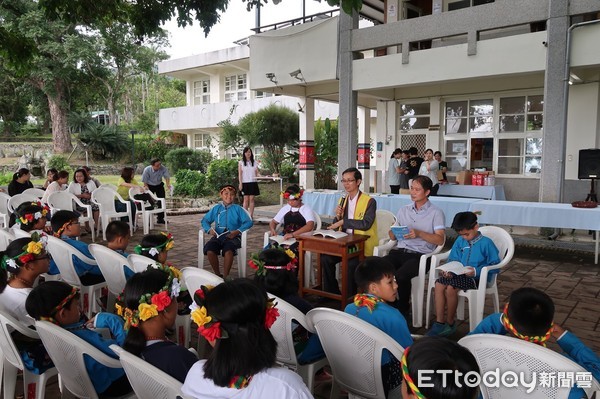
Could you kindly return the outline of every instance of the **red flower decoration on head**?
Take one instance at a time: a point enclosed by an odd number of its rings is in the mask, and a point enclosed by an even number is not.
[[[203,336],[209,341],[214,341],[217,339],[221,338],[221,333],[220,322],[215,322],[208,328],[204,328],[206,327],[202,326],[198,328],[198,332]]]
[[[269,330],[279,316],[279,312],[277,308],[273,307],[269,307],[266,311],[265,318],[265,328]]]
[[[248,264],[252,269],[257,270],[258,268],[258,266],[253,262],[255,261],[250,260],[249,259]]]
[[[205,294],[203,290],[202,289],[198,289],[195,293],[195,295],[196,295],[203,300],[205,299]]]
[[[35,260],[35,256],[33,254],[29,253],[19,257],[19,260],[23,265],[34,260]]]
[[[290,195],[290,194],[289,192],[285,192],[283,196],[285,199],[289,199]]]
[[[25,219],[26,219],[31,222],[31,221],[35,221],[33,220],[35,219],[34,214],[30,213],[26,213],[28,214],[25,214]]]
[[[157,306],[157,311],[162,311],[171,304],[171,298],[167,292],[168,291],[161,291],[160,293],[153,295],[151,299],[151,303]]]

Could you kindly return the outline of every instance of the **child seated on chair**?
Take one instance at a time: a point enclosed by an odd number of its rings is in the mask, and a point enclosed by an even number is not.
[[[278,247],[264,250],[258,256],[254,254],[248,262],[249,266],[256,270],[255,282],[268,293],[275,295],[296,308],[304,314],[313,309],[312,305],[298,295],[299,284],[295,271],[297,267],[297,259],[291,250]],[[322,346],[316,334],[309,334],[301,325],[297,325],[293,332],[298,363],[303,364],[311,363],[325,356]]]
[[[466,383],[465,374],[472,372],[480,375],[480,370],[476,360],[469,350],[456,343],[445,338],[424,337],[405,349],[402,359],[402,399],[417,399],[421,398],[434,399],[473,399],[477,398],[479,390],[477,386],[472,386]],[[432,372],[437,370],[449,370],[451,374]],[[429,373],[420,374],[424,371],[429,371]],[[419,386],[421,380],[425,383]]]
[[[207,256],[214,273],[225,278],[229,277],[229,275],[233,262],[233,257],[237,254],[237,249],[241,248],[241,234],[252,227],[253,223],[251,219],[241,206],[233,204],[237,191],[235,187],[231,185],[225,185],[220,190],[220,195],[222,202],[214,206],[202,219],[201,224],[204,232],[212,236],[210,240],[204,244],[203,253]],[[220,273],[218,256],[220,252],[224,258],[223,265],[223,274]],[[211,227],[213,222],[215,226]]]
[[[34,288],[29,295],[26,302],[27,312],[36,320],[42,320],[49,321],[66,329],[95,347],[110,357],[117,358],[113,351],[109,347],[112,343],[122,346],[125,340],[126,334],[123,328],[123,321],[119,316],[109,313],[98,313],[92,320],[86,321],[80,310],[80,295],[78,289],[62,281],[50,281],[41,284]],[[106,396],[121,396],[133,391],[122,368],[110,368],[104,366],[90,357],[85,357],[85,363],[87,372],[97,393]],[[93,330],[97,328],[108,328],[114,339],[106,339],[98,332]]]
[[[75,212],[66,210],[59,210],[51,217],[51,224],[54,236],[61,239],[78,250],[84,255],[90,259],[94,259],[88,248],[88,244],[77,240],[81,233],[81,228],[79,220],[79,214]],[[89,265],[73,255],[73,263],[75,270],[83,285],[92,285],[106,281],[97,265]],[[53,259],[50,264],[50,269],[48,274],[53,275],[61,273]]]
[[[413,344],[413,340],[404,317],[399,310],[387,304],[396,301],[398,287],[394,275],[394,266],[384,258],[378,257],[366,257],[357,267],[354,275],[359,293],[354,296],[354,301],[346,306],[345,312],[354,315],[378,328],[387,334],[405,348]],[[384,351],[382,358],[382,378],[386,396],[393,390],[397,390],[402,380],[399,360],[394,358],[388,351]]]
[[[197,360],[196,355],[185,348],[169,341],[166,335],[166,330],[173,328],[177,314],[177,299],[180,288],[180,272],[172,267],[160,265],[158,268],[150,267],[147,271],[135,274],[132,278],[128,280],[124,289],[122,306],[117,306],[119,314],[123,316],[127,333],[124,345],[124,349],[143,359],[183,383],[188,371]]]
[[[107,247],[125,257],[125,258],[129,255],[126,251],[130,241],[130,228],[128,223],[118,220],[113,220],[107,226],[106,231]],[[126,280],[128,280],[136,273],[128,267],[124,265],[124,272]]]
[[[468,335],[486,333],[512,336],[530,342],[544,346],[550,338],[554,338],[566,356],[590,372],[596,380],[600,380],[600,357],[584,344],[571,332],[564,329],[559,325],[553,322],[555,309],[553,301],[546,293],[531,287],[523,287],[512,292],[509,299],[502,313],[496,313],[488,316]],[[569,398],[579,398],[586,397],[581,388],[573,388],[570,393]]]
[[[458,302],[458,294],[460,290],[478,289],[479,281],[479,275],[483,267],[500,263],[499,251],[491,239],[482,235],[479,231],[479,227],[476,214],[472,212],[459,212],[454,217],[452,227],[457,233],[458,237],[453,245],[447,262],[455,261],[461,263],[468,271],[464,274],[457,275],[450,272],[440,271],[441,277],[436,280],[435,291],[436,321],[426,335],[431,336],[450,336],[456,332],[455,318]],[[493,278],[500,270],[492,270],[488,275],[488,280]],[[447,314],[444,318],[444,310],[447,306]]]
[[[148,234],[143,237],[141,243],[134,248],[136,254],[145,256],[155,261],[162,266],[168,267],[172,267],[177,270],[174,266],[167,262],[168,252],[170,250],[174,247],[174,242],[172,234],[163,232],[159,234]],[[192,299],[183,281],[179,277],[178,279],[181,284],[181,292],[177,299],[178,305],[178,314],[185,315],[190,313],[188,306],[192,303]]]
[[[38,234],[49,233],[50,229],[46,229],[46,224],[50,209],[40,202],[24,202],[18,206],[14,213],[15,223],[12,227],[12,230],[18,229],[30,233],[38,232]]]

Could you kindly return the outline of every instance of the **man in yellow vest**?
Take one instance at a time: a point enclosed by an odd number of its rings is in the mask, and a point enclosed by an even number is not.
[[[365,243],[365,256],[372,256],[374,247],[378,244],[377,236],[376,213],[377,206],[375,200],[359,190],[362,179],[362,173],[356,168],[352,167],[345,170],[342,174],[342,183],[347,194],[336,208],[336,217],[333,224],[327,228],[335,230],[340,229],[348,233],[368,235],[369,239]],[[335,273],[335,265],[340,262],[342,258],[329,255],[321,255],[321,267],[323,275],[323,289],[328,292],[340,294],[339,288]],[[348,271],[349,295],[356,294],[356,284],[354,280],[354,272],[358,264],[358,258],[352,258],[348,263]]]

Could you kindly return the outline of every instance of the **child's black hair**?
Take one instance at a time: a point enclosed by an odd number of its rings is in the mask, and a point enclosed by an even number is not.
[[[408,374],[425,398],[432,399],[475,399],[478,394],[478,387],[470,387],[465,383],[464,375],[469,372],[479,372],[479,366],[471,352],[457,343],[445,338],[437,337],[424,337],[415,341],[410,348],[407,357]],[[425,376],[432,378],[427,380],[428,386],[418,387],[419,377],[419,371],[433,371]],[[456,376],[434,372],[440,370],[449,370],[463,373],[457,385]],[[407,386],[409,393],[411,389]]]
[[[299,285],[298,280],[294,271],[289,271],[285,269],[267,269],[265,274],[260,276],[256,273],[255,280],[259,286],[266,291],[283,299],[288,296],[297,293]],[[265,265],[276,266],[285,266],[291,261],[290,257],[283,251],[279,249],[273,248],[264,250],[259,255],[259,260],[265,262]]]
[[[141,249],[140,254],[156,261],[158,260],[158,254],[152,255],[150,253],[151,248],[157,247],[163,244],[168,240],[167,236],[160,234],[148,234],[143,237],[140,243]],[[164,247],[159,253],[165,250]]]
[[[370,257],[366,257],[356,268],[354,276],[358,291],[361,293],[368,293],[370,283],[379,283],[383,278],[393,276],[395,270],[393,265],[387,260],[380,257],[372,256]]]
[[[544,292],[532,287],[523,287],[512,292],[509,299],[508,310],[508,318],[517,331],[521,334],[529,336],[540,336],[545,335],[550,328],[554,318],[555,307],[551,298]]]
[[[7,246],[6,250],[0,252],[0,262],[4,257],[5,255],[10,258],[14,258],[24,252],[23,248],[32,240],[30,238],[24,237],[13,241]],[[4,291],[8,283],[8,272],[16,276],[18,276],[20,269],[23,265],[19,259],[15,259],[16,264],[20,267],[13,267],[7,264],[4,265],[4,267],[0,266],[0,294]]]
[[[271,333],[265,326],[267,302],[267,294],[252,281],[245,279],[237,279],[230,282],[221,283],[205,295],[204,305],[208,314],[221,322],[221,328],[227,329],[228,339],[217,339],[213,351],[203,367],[205,378],[211,379],[217,386],[227,387],[233,376],[247,376],[256,374],[275,365],[277,348],[277,344]]]
[[[54,233],[56,233],[67,223],[72,221],[76,221],[79,219],[79,215],[77,212],[66,210],[60,210],[52,214],[51,222],[51,226]]]
[[[138,308],[139,302],[142,295],[156,293],[164,287],[169,276],[167,273],[159,269],[151,268],[143,272],[134,274],[127,282],[124,289],[123,298],[124,306],[130,309],[134,310]],[[139,357],[146,346],[146,339],[144,334],[139,327],[130,326],[123,347],[124,349]]]
[[[301,189],[300,188],[297,184],[293,184],[295,185],[288,186],[285,191],[286,192],[293,195],[296,194],[300,193]]]
[[[73,287],[66,282],[58,281],[50,281],[37,285],[28,295],[25,305],[28,314],[36,320],[40,320],[42,317],[49,318],[54,318],[54,312],[56,307],[66,298],[71,294]],[[63,306],[63,309],[69,308],[72,302],[79,297],[79,292],[69,301]]]
[[[43,207],[34,202],[28,201],[27,202],[21,203],[14,212],[15,216],[15,222],[17,222],[20,218],[25,216],[27,214],[34,214],[37,212],[43,212]],[[35,225],[39,219],[35,219],[32,221],[28,221],[28,223],[20,223],[20,229],[24,231],[29,232],[33,230]]]
[[[477,215],[473,212],[465,211],[467,212],[460,212],[456,214],[453,220],[451,228],[458,232],[465,230],[469,230],[474,228],[477,223]]]
[[[128,223],[118,220],[114,220],[109,223],[106,228],[106,236],[107,242],[112,242],[118,237],[124,237],[130,235],[130,228]]]

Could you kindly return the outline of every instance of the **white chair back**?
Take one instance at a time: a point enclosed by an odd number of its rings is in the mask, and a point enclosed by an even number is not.
[[[8,203],[11,197],[6,193],[0,192],[0,228],[8,228],[9,221],[9,217],[12,212],[13,211],[9,211],[8,207]]]
[[[158,262],[143,255],[135,254],[131,254],[126,258],[130,268],[136,273],[143,272],[147,270],[148,266],[154,265]]]
[[[538,381],[543,372],[556,376],[560,372],[569,372],[574,375],[578,373],[586,373],[585,369],[565,356],[538,345],[515,338],[492,334],[477,334],[464,337],[458,343],[465,347],[474,355],[480,368],[481,376],[489,371],[499,370],[500,376],[509,371],[515,375],[522,373],[525,381],[531,381],[537,376],[538,382],[532,392],[527,392],[527,387],[523,384],[517,383],[508,387],[501,383],[496,388],[488,387],[484,384],[479,385],[484,398],[489,399],[517,398],[550,399],[569,398],[570,387],[560,387],[560,377],[549,384],[542,384]],[[582,388],[590,398],[592,393],[600,389],[600,384],[593,379],[590,388]]]
[[[126,280],[124,270],[124,266],[129,267],[127,258],[115,251],[107,247],[97,244],[89,244],[89,250],[94,257],[106,281],[109,290],[113,295],[117,296],[121,294],[125,288]]]
[[[133,235],[133,222],[131,219],[131,205],[129,201],[125,201],[117,192],[110,187],[104,185],[92,191],[91,196],[91,201],[99,206],[100,219],[101,221],[103,235],[103,239],[106,240],[106,228],[110,220],[116,218],[127,217],[129,220],[131,235]],[[126,209],[124,212],[117,212],[115,206],[115,200],[119,201],[125,205]]]
[[[181,270],[185,284],[191,296],[203,285],[210,285],[214,286],[218,285],[224,281],[222,278],[207,270],[194,267],[186,267]]]
[[[29,238],[31,237],[31,233],[24,230],[22,230],[19,228],[13,228],[12,231],[14,233],[15,239],[24,238]]]
[[[98,395],[95,390],[86,367],[84,355],[87,355],[104,366],[114,368],[121,368],[121,364],[118,359],[112,358],[79,337],[65,329],[49,322],[43,321],[37,321],[35,325],[43,344],[54,363],[61,377],[61,383],[74,395],[79,398],[97,399]],[[136,397],[132,393],[126,397]]]
[[[102,183],[99,188],[101,187],[110,189],[116,192],[118,188],[117,187],[116,185],[108,183]]]
[[[37,188],[29,188],[25,190],[24,189],[23,194],[28,194],[34,195],[39,199],[41,199],[44,195],[45,191],[43,189]]]
[[[35,202],[39,201],[39,199],[36,195],[32,194],[28,194],[23,193],[12,196],[9,200],[7,206],[8,211],[12,214],[16,210],[20,204],[27,202]]]
[[[118,356],[134,391],[138,398],[168,399],[179,398],[186,398],[181,391],[182,383],[149,363],[118,346],[113,344],[110,347]]]
[[[0,251],[4,251],[10,243],[10,242],[14,240],[15,238],[8,230],[4,229],[0,229]]]
[[[164,213],[165,231],[168,231],[168,222],[166,212],[167,211],[165,198],[159,198],[153,193],[149,191],[145,193],[151,196],[155,203],[155,208],[151,209],[145,209],[150,205],[149,202],[135,199],[134,196],[145,192],[144,187],[139,186],[129,188],[129,197],[137,206],[139,203],[140,212],[142,216],[143,224],[144,234],[149,234],[150,229],[154,229],[154,221],[152,217],[154,214]]]
[[[377,230],[377,235],[379,243],[378,246],[384,243],[386,239],[390,239],[388,233],[392,225],[396,222],[396,218],[394,214],[387,210],[376,210]]]
[[[401,359],[404,348],[386,334],[374,326],[356,317],[337,310],[322,308],[312,309],[306,316],[310,324],[314,325],[331,366],[334,382],[350,393],[363,398],[376,399],[385,399],[381,370],[381,359],[383,350],[387,349],[396,359]]]

